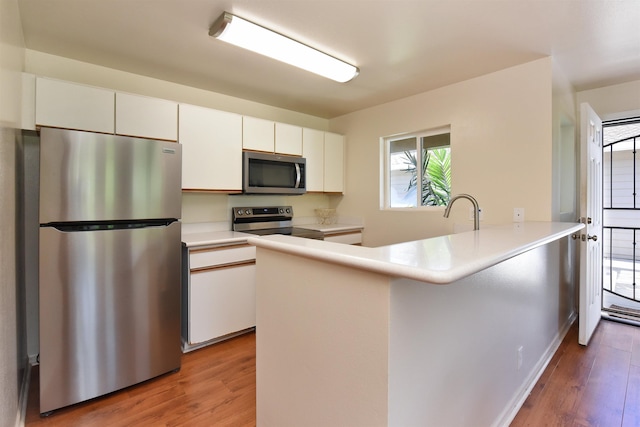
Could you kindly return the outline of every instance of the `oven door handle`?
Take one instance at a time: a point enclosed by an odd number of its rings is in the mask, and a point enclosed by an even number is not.
[[[299,188],[301,179],[301,171],[299,163],[295,163],[296,175],[296,182],[294,188]]]

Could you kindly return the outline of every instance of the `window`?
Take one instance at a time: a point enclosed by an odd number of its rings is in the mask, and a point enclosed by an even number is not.
[[[434,130],[383,138],[384,152],[384,189],[382,193],[384,198],[383,208],[406,208],[428,206],[446,206],[450,199],[451,171],[450,131],[448,127]]]

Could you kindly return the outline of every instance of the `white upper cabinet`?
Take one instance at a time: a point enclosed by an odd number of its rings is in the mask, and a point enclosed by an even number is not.
[[[302,128],[300,127],[247,116],[243,116],[243,149],[266,152],[302,156]]]
[[[344,137],[337,134],[246,116],[150,97],[125,93],[23,73],[23,129],[33,129],[44,126],[172,141],[179,141],[182,145],[183,170],[182,185],[184,190],[234,192],[242,191],[242,149],[306,157],[307,192],[343,193],[344,189]]]
[[[114,91],[51,79],[38,77],[36,81],[35,116],[35,125],[44,126],[108,133],[114,133]]]
[[[242,141],[244,149],[251,150],[269,152],[273,153],[275,148],[275,122],[252,117],[244,116],[242,125],[243,131]]]
[[[291,155],[302,156],[303,150],[303,133],[301,127],[282,123],[275,122],[275,152],[278,153]]]
[[[344,136],[331,133],[324,133],[324,192],[335,192],[340,193],[344,192]]]
[[[182,145],[182,188],[186,190],[241,191],[242,187],[242,116],[236,114],[185,104],[179,104],[179,141]]]
[[[124,93],[116,93],[116,109],[115,130],[116,134],[122,135],[139,137],[173,141],[177,141],[178,135],[178,106],[176,102],[143,96]]]
[[[324,132],[319,130],[303,128],[303,156],[306,160],[306,179],[307,191],[312,192],[320,192],[324,191]]]
[[[35,93],[35,125],[88,131],[173,141],[177,141],[177,103],[171,101],[143,96],[116,92],[111,90],[41,77],[37,77]]]

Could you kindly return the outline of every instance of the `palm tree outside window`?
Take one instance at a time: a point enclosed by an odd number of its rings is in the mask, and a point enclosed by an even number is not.
[[[446,206],[450,199],[451,177],[451,162],[450,133],[448,129],[434,131],[427,131],[419,133],[386,139],[387,155],[387,186],[386,191],[388,208],[406,208],[428,206]]]

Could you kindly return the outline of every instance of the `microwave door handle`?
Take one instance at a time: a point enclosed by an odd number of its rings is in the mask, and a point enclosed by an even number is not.
[[[296,175],[296,179],[295,188],[299,188],[301,179],[301,172],[299,163],[295,163]]]

